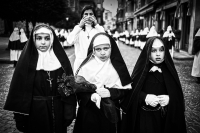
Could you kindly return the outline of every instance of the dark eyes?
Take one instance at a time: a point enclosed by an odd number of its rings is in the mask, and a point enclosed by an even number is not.
[[[165,51],[164,50],[164,47],[160,47],[159,49],[152,48],[151,51],[152,52],[157,52],[157,50],[161,52]]]
[[[95,14],[92,13],[85,13],[83,14],[87,16],[90,15],[91,16]]]
[[[44,38],[40,36],[36,36],[36,40],[42,40]],[[49,41],[50,39],[50,37],[48,36],[46,37],[44,37],[45,41]]]
[[[99,52],[103,50],[101,48],[95,48],[95,51]],[[105,51],[107,51],[111,48],[109,47],[104,47],[103,49]]]

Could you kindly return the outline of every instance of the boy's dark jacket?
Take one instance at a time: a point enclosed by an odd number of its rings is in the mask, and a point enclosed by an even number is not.
[[[164,44],[165,50],[165,56],[164,61],[162,64],[164,65],[162,71],[165,83],[169,97],[168,111],[167,112],[166,120],[164,133],[178,133],[176,132],[186,133],[186,128],[184,112],[185,111],[184,98],[179,78],[172,59],[168,50],[166,44]],[[122,109],[127,113],[123,114],[121,132],[132,133],[135,131],[136,120],[138,113],[138,109],[139,95],[143,86],[144,81],[148,74],[150,65],[149,56],[151,52],[152,45],[155,39],[159,39],[162,40],[161,38],[157,37],[152,37],[147,40],[147,41],[144,48],[141,53],[137,61],[131,76],[132,78],[132,88],[131,92],[129,92],[127,96],[121,104]]]

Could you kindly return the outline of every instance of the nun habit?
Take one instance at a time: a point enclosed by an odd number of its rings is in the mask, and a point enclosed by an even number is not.
[[[76,73],[81,76],[85,77],[85,79],[91,83],[96,85],[98,87],[102,87],[100,86],[105,85],[107,87],[109,87],[109,91],[111,95],[110,99],[114,102],[115,106],[119,109],[119,102],[123,97],[126,91],[131,88],[131,78],[129,74],[128,70],[123,59],[115,41],[111,36],[106,33],[97,33],[93,38],[91,41],[88,51],[88,56],[83,62],[80,68],[80,71]],[[116,123],[112,123],[105,115],[103,109],[104,111],[104,108],[101,103],[100,110],[92,100],[91,102],[91,97],[92,93],[77,93],[78,100],[80,105],[78,111],[73,133],[87,133],[115,133],[119,130],[119,126],[118,126],[121,120]],[[111,47],[111,52],[110,59],[108,59],[104,62],[102,62],[93,54],[95,42],[105,44],[109,44],[107,43],[101,43],[104,42],[106,37]],[[100,70],[99,68],[103,63],[105,67],[107,65],[110,71],[103,71],[106,69],[102,66]],[[117,115],[119,119],[120,119],[120,114],[119,110],[116,109]],[[100,39],[99,36],[104,36],[104,39]],[[93,62],[94,63],[93,68],[91,67]],[[98,41],[94,41],[98,38],[99,38]],[[115,87],[117,83],[118,87]],[[99,62],[95,64],[94,62]],[[88,76],[90,75],[95,75],[93,76]],[[114,79],[118,79],[119,80],[114,80]],[[97,74],[93,74],[96,73],[97,71]],[[87,70],[89,71],[84,71]]]
[[[57,79],[62,77],[63,74],[69,75],[73,75],[73,73],[70,62],[58,39],[53,31],[50,26],[43,24],[38,24],[33,30],[31,34],[30,38],[21,55],[13,75],[8,95],[5,104],[4,109],[10,111],[14,111],[14,118],[16,122],[16,127],[21,131],[28,133],[66,133],[67,127],[72,122],[75,117],[76,109],[76,99],[74,95],[71,95],[68,97],[61,96],[58,90],[58,84]],[[42,28],[50,32],[51,46],[49,51],[51,59],[49,61],[46,56],[42,59],[40,51],[36,49],[34,40],[36,35],[33,33]],[[45,62],[46,60],[46,64],[57,64],[55,65],[48,66],[42,68],[41,62]],[[52,84],[47,80],[51,79]]]
[[[180,81],[172,59],[169,53],[167,46],[163,44],[165,48],[165,54],[164,61],[160,64],[156,65],[162,70],[162,73],[157,72],[149,72],[154,65],[149,59],[151,51],[152,45],[155,39],[159,39],[163,42],[160,37],[152,37],[147,40],[147,42],[138,59],[131,76],[132,78],[132,88],[124,100],[121,104],[123,110],[127,114],[123,114],[122,118],[121,133],[178,133],[178,132],[182,133],[186,133],[186,127],[184,111],[185,111],[184,98]],[[145,102],[144,102],[147,94],[164,95],[169,95],[169,105],[162,107],[158,105],[157,107],[146,106]]]

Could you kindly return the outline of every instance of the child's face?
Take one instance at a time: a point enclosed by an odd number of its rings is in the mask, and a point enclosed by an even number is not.
[[[150,60],[154,62],[152,63],[158,64],[162,63],[164,59],[165,51],[163,43],[158,39],[155,39],[153,44],[152,47],[150,55]]]
[[[110,57],[111,52],[111,48],[109,44],[103,44],[99,45],[95,47],[94,48],[94,53],[100,60],[104,62],[105,61]]]
[[[40,34],[36,34],[35,41],[36,48],[42,52],[45,52],[49,49],[50,45],[50,35],[46,33],[38,33]]]
[[[88,18],[86,22],[86,24],[90,24],[91,26],[92,22],[92,19],[91,21],[90,17],[94,17],[94,14],[92,10],[90,8],[89,10],[85,10],[84,15],[83,13],[83,18],[87,17]]]

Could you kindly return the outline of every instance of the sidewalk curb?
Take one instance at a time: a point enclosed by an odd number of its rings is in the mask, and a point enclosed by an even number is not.
[[[187,57],[181,58],[177,57],[173,57],[173,59],[184,61],[185,60],[194,60],[194,58],[192,57]]]
[[[8,60],[0,59],[0,64],[13,64],[13,61]]]

